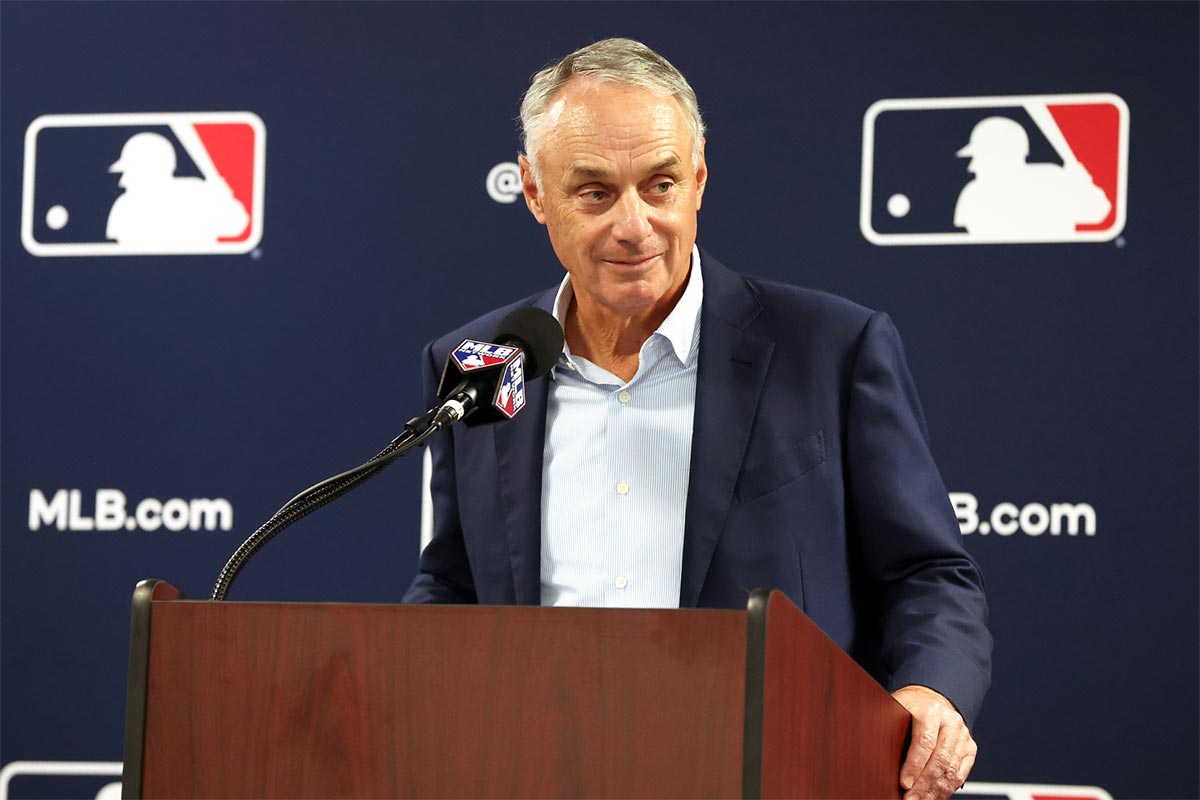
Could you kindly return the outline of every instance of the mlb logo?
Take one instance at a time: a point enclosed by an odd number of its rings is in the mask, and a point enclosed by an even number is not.
[[[962,800],[1114,800],[1106,790],[1096,786],[1057,785],[1039,784],[1005,783],[982,782],[968,781],[953,797]]]
[[[12,761],[0,768],[0,799],[35,797],[68,797],[91,798],[98,800],[120,800],[122,793],[121,779],[123,766],[121,762],[33,761]]]
[[[495,344],[468,339],[463,341],[452,353],[452,357],[462,372],[466,373],[504,364],[518,349]]]
[[[250,112],[180,113],[45,115],[34,120],[26,130],[21,234],[25,249],[34,256],[237,254],[251,252],[262,237],[266,130],[260,117]]]
[[[1129,112],[1125,102],[1115,94],[1070,94],[953,98],[885,99],[872,104],[864,116],[860,228],[865,238],[876,245],[925,245],[1112,241],[1124,230],[1126,213]]]
[[[523,356],[519,354],[512,361],[508,363],[500,383],[494,403],[494,407],[507,418],[512,419],[524,406],[526,401],[523,374]]]

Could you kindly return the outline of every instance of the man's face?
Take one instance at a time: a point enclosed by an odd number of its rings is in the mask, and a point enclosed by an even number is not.
[[[676,99],[616,83],[574,78],[553,98],[535,157],[542,173],[540,191],[528,161],[522,157],[520,166],[527,205],[537,220],[546,226],[556,255],[571,275],[578,301],[602,305],[607,312],[626,317],[652,311],[675,301],[688,272],[707,171],[701,148],[698,167],[692,166],[693,140],[685,113]]]

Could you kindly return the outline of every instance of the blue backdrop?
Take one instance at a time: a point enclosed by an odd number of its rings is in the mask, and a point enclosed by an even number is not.
[[[2,434],[0,764],[120,760],[130,595],[138,578],[164,577],[192,597],[204,596],[233,548],[299,488],[369,458],[420,409],[416,361],[423,342],[490,308],[555,283],[562,275],[547,240],[495,166],[516,160],[516,107],[532,71],[578,46],[612,35],[639,37],[671,59],[695,85],[707,121],[710,182],[700,220],[700,243],[733,268],[839,293],[892,314],[903,333],[945,480],[959,503],[967,546],[985,569],[996,641],[995,684],[978,723],[976,781],[1100,786],[1116,797],[1197,797],[1198,782],[1198,238],[1197,3],[764,4],[6,3],[0,6],[0,258]],[[1102,230],[1109,241],[891,246],[869,242],[861,227],[865,114],[878,100],[1098,94],[1115,94],[1129,109],[1125,222]],[[233,588],[231,599],[397,601],[414,571],[419,538],[420,458],[409,456],[362,490],[300,523],[266,548]],[[34,255],[40,244],[105,244],[105,219],[125,177],[109,171],[130,135],[152,131],[176,147],[179,174],[262,189],[261,209],[244,203],[260,230],[207,255],[131,255],[121,242],[98,255]],[[981,116],[970,104],[926,102],[870,126],[873,193],[903,186],[913,212],[896,217],[868,197],[880,232],[956,232],[947,215],[969,175],[955,155]],[[222,148],[181,139],[202,112],[252,112],[266,129]],[[10,796],[93,796],[111,777],[53,778],[12,767]],[[995,100],[985,112],[1018,118],[1031,134],[1030,161],[1063,161],[1017,100]],[[1081,520],[1076,535],[1048,530],[1053,514]],[[206,120],[236,135],[237,121]]]

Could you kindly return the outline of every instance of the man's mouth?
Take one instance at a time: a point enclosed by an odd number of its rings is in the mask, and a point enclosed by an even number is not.
[[[655,259],[660,257],[662,254],[654,254],[641,257],[628,257],[603,259],[608,263],[624,268],[637,268],[646,266]]]

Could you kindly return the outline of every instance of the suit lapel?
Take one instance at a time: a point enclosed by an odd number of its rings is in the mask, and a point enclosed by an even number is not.
[[[513,574],[514,602],[519,605],[538,605],[540,600],[541,502],[545,422],[550,377],[546,376],[526,384],[526,406],[514,420],[495,425],[493,439],[495,447],[497,486],[500,516],[498,522],[507,537]],[[535,306],[549,311],[558,287],[536,299]]]
[[[687,500],[680,595],[680,607],[695,607],[733,497],[751,427],[775,343],[748,332],[748,326],[762,308],[743,280],[704,252],[702,259],[705,287],[703,305],[689,490]]]

